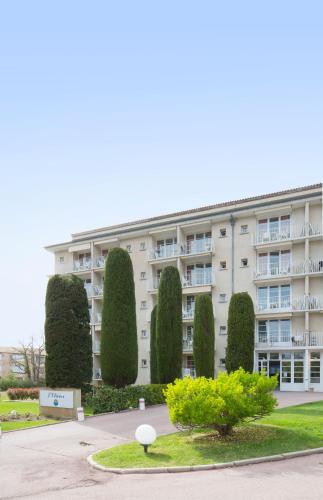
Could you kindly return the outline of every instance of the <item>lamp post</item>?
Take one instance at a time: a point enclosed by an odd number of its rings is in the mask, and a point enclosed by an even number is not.
[[[151,426],[147,424],[144,424],[139,426],[136,430],[135,435],[136,440],[144,447],[144,451],[146,454],[148,450],[148,446],[152,444],[155,440],[157,436],[155,429]]]

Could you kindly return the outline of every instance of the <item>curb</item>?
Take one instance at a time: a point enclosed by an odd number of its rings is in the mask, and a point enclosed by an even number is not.
[[[92,418],[107,415],[115,414],[119,414],[131,412],[136,411],[144,411],[153,408],[157,407],[166,406],[165,403],[161,403],[163,404],[150,405],[146,405],[146,406],[145,410],[140,410],[139,407],[133,407],[118,411],[112,411],[94,414],[92,415],[85,415],[85,419]]]
[[[16,432],[23,431],[40,428],[43,427],[57,425],[59,424],[71,422],[71,420],[60,420],[62,421],[58,421],[51,423],[43,424],[36,426],[37,425],[18,429],[6,430],[8,431],[2,430],[2,434],[6,434]],[[1,423],[3,422],[0,422],[0,429],[1,427]]]
[[[123,468],[109,468],[98,464],[94,461],[93,456],[103,450],[99,450],[87,457],[87,461],[91,467],[106,472],[117,474],[148,474],[169,473],[192,472],[199,471],[216,470],[234,467],[239,467],[249,465],[283,460],[316,454],[323,453],[323,447],[316,448],[298,451],[282,453],[282,454],[238,460],[229,462],[208,464],[204,465],[186,466],[163,467],[149,468]]]

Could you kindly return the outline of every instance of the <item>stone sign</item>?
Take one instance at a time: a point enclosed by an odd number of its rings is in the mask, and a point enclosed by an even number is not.
[[[80,389],[61,388],[57,389],[47,388],[41,388],[39,396],[40,414],[46,417],[51,417],[61,419],[73,419],[77,418],[77,408],[81,406],[81,393]]]

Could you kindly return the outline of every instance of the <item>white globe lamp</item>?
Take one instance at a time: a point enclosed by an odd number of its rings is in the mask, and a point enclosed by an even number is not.
[[[146,424],[143,424],[138,427],[135,432],[135,437],[138,442],[144,447],[144,451],[146,454],[148,450],[148,446],[152,444],[155,440],[157,436],[155,429],[150,425]]]

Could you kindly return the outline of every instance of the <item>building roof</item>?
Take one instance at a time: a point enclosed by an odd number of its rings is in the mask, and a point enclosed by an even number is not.
[[[73,241],[62,243],[58,245],[51,245],[44,247],[49,250],[50,250],[57,246],[71,243],[75,243],[76,240],[81,242],[82,238],[87,239],[87,236],[95,232],[99,233],[120,230],[128,227],[157,222],[166,219],[170,219],[187,215],[195,214],[201,212],[206,212],[223,208],[229,211],[237,207],[237,206],[254,202],[259,202],[268,199],[282,196],[295,195],[305,191],[317,191],[322,190],[323,184],[321,183],[305,186],[251,197],[234,200],[187,210],[165,214],[149,218],[132,221],[125,223],[88,230],[72,234]]]
[[[9,346],[1,347],[0,345],[0,354],[19,354],[19,348],[15,347],[11,347]]]

